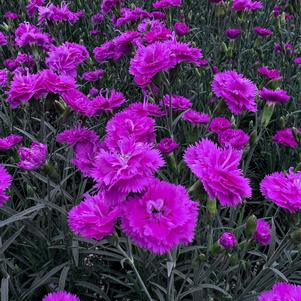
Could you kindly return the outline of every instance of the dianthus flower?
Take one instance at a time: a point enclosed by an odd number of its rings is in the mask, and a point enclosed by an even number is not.
[[[27,12],[29,17],[33,17],[38,10],[38,8],[44,4],[45,0],[29,0],[27,6],[26,5]]]
[[[169,95],[165,95],[162,100],[160,104],[162,105],[160,106],[165,106],[169,108],[171,102],[171,106],[173,110],[178,111],[184,111],[188,109],[192,106],[192,104],[190,100],[182,96],[176,95],[172,95],[170,101],[170,97]]]
[[[9,11],[5,13],[4,16],[6,19],[10,20],[14,20],[18,19],[18,15],[16,13]]]
[[[242,150],[247,143],[249,142],[249,138],[250,138],[243,130],[239,129],[228,129],[219,133],[218,134],[218,140],[220,144],[224,147],[230,146],[235,149],[240,150]]]
[[[300,65],[301,63],[301,57],[298,57],[294,59],[294,63],[298,65]]]
[[[122,0],[102,0],[101,4],[101,8],[102,12],[106,14],[115,8],[119,6],[120,6],[120,4],[124,1]]]
[[[7,43],[7,38],[1,31],[0,33],[0,46],[3,46],[7,45],[8,41]]]
[[[270,30],[266,28],[260,27],[255,27],[254,30],[257,35],[264,37],[272,35],[273,32]]]
[[[9,74],[7,70],[0,70],[0,87],[5,88],[7,86],[8,80],[8,76]]]
[[[224,117],[214,117],[211,122],[209,127],[209,131],[213,133],[218,134],[221,132],[231,128],[231,121]]]
[[[231,232],[223,232],[219,239],[219,244],[225,249],[230,249],[236,246],[237,244],[237,239],[235,235]]]
[[[270,244],[271,240],[272,240],[271,231],[271,227],[265,220],[261,219],[259,219],[258,221],[257,219],[255,234],[254,232],[253,238],[257,243],[263,246]]]
[[[44,297],[42,301],[80,301],[80,300],[77,296],[67,292],[63,291],[59,291],[59,292],[50,293]]]
[[[118,141],[118,145],[114,148],[104,149],[100,149],[96,157],[94,165],[93,177],[96,182],[98,187],[105,192],[106,198],[110,203],[121,203],[130,192],[142,192],[150,183],[156,171],[165,164],[158,150],[153,149],[149,144],[135,141],[133,137],[127,137]]]
[[[104,76],[104,70],[102,69],[96,69],[98,70],[84,72],[82,76],[82,79],[86,81],[94,82],[100,79]]]
[[[12,180],[12,179],[11,175],[10,175],[2,164],[0,164],[0,208],[9,198],[9,197],[6,193],[6,191],[11,184]]]
[[[234,207],[242,203],[243,198],[251,197],[251,188],[249,184],[249,180],[243,177],[241,170],[238,168],[242,154],[240,151],[232,149],[231,147],[224,149],[218,147],[211,141],[207,139],[203,139],[195,145],[188,148],[184,155],[184,160],[193,173],[201,180],[207,193],[208,193],[210,199],[216,199],[224,206]]]
[[[157,180],[153,180],[147,191],[142,195],[132,197],[123,204],[122,229],[139,247],[147,249],[156,254],[163,254],[173,249],[179,245],[186,245],[192,242],[194,238],[195,230],[197,225],[198,209],[198,204],[190,199],[186,190],[183,186],[173,184],[166,182],[161,182]]]
[[[92,107],[93,113],[94,115],[98,115],[102,113],[102,112],[111,111],[116,108],[120,107],[126,100],[124,94],[120,92],[113,90],[109,92],[109,90],[107,90],[105,95],[101,95],[96,97],[92,100]]]
[[[267,67],[264,66],[257,69],[257,71],[262,75],[269,79],[274,80],[280,80],[282,78],[280,73],[279,70],[275,69],[270,69]]]
[[[235,11],[239,12],[244,11],[249,11],[258,10],[263,8],[263,5],[261,1],[243,0],[233,0],[232,5],[232,10]]]
[[[300,285],[296,285],[285,283],[277,283],[273,286],[272,290],[262,293],[258,298],[259,301],[290,301],[288,300],[296,301],[300,301],[301,299],[301,287]]]
[[[170,154],[171,153],[180,146],[171,138],[163,138],[157,145],[158,150],[162,153],[166,154]]]
[[[263,89],[259,91],[259,96],[268,103],[271,104],[277,104],[287,102],[289,101],[291,97],[288,94],[287,96],[287,91],[279,89],[277,90],[273,90],[265,88],[263,88]]]
[[[164,8],[173,7],[180,7],[181,5],[181,0],[159,0],[154,3],[153,2],[153,7],[156,8],[160,9]]]
[[[194,125],[202,124],[206,124],[209,122],[210,118],[211,117],[207,114],[198,112],[191,109],[190,109],[182,115],[182,119],[191,123]]]
[[[234,114],[240,114],[243,110],[247,110],[255,113],[257,109],[256,105],[255,98],[257,91],[256,86],[252,82],[241,75],[234,71],[226,71],[219,73],[215,74],[214,79],[212,85],[212,89],[216,96],[221,97],[224,99],[228,106],[230,111]]]
[[[260,185],[261,192],[265,198],[271,201],[281,208],[285,208],[291,213],[298,212],[301,208],[301,172],[294,172],[292,169],[287,172],[276,172],[270,175],[265,176]]]
[[[226,30],[225,31],[226,36],[230,39],[235,39],[241,34],[241,30],[239,29],[234,28],[230,28]]]
[[[114,227],[120,214],[120,207],[113,207],[109,205],[105,202],[104,194],[100,191],[97,195],[93,196],[86,194],[84,200],[70,210],[68,214],[68,222],[69,226],[73,233],[78,235],[87,239],[93,239],[100,240],[107,236],[111,235],[114,231]]]
[[[133,103],[128,106],[127,110],[134,112],[136,115],[143,116],[158,117],[162,117],[166,115],[162,110],[157,104],[145,102],[144,103],[138,102],[140,103]]]
[[[22,147],[18,149],[18,154],[21,160],[18,164],[16,165],[22,169],[27,170],[36,170],[38,169],[45,163],[47,155],[47,145],[34,141],[29,148],[25,147]]]
[[[178,36],[181,37],[185,36],[189,31],[190,29],[188,25],[182,22],[176,22],[174,26],[175,27],[175,31]]]
[[[292,128],[286,128],[288,129],[283,129],[276,132],[276,133],[273,137],[273,141],[279,144],[293,148],[295,148],[299,145],[298,144],[294,135]],[[299,131],[300,133],[300,130]]]
[[[8,150],[14,147],[23,140],[23,137],[19,135],[12,134],[5,137],[0,138],[0,149],[1,151],[6,150]]]
[[[172,30],[168,28],[167,28],[165,24],[159,21],[155,20],[152,20],[147,23],[147,30],[144,31],[144,35],[143,39],[147,44],[151,44],[157,42],[163,42],[171,39],[172,37]]]
[[[151,14],[139,7],[137,7],[133,9],[126,8],[122,8],[120,14],[119,18],[114,22],[114,25],[119,26],[121,26],[127,24],[131,22],[135,22],[141,19],[150,18],[151,16]]]

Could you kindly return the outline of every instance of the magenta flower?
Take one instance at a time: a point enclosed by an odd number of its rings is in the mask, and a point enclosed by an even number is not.
[[[225,30],[225,32],[226,36],[230,39],[235,39],[241,34],[241,30],[239,29],[233,28],[232,28]]]
[[[8,76],[9,74],[7,70],[0,70],[0,87],[5,88],[7,85],[8,80]]]
[[[189,31],[190,29],[188,25],[182,22],[176,22],[174,26],[175,27],[175,31],[178,36],[181,37],[185,36]]]
[[[263,246],[265,246],[271,243],[272,238],[271,233],[271,227],[265,220],[261,219],[259,219],[258,221],[257,219],[255,234],[254,232],[253,238],[257,243]]]
[[[263,89],[259,91],[259,96],[268,103],[271,104],[275,104],[284,103],[289,101],[291,97],[288,94],[287,96],[287,91],[279,89],[277,90],[273,90],[265,88],[263,88]]]
[[[6,191],[9,187],[11,185],[12,179],[11,175],[10,175],[2,164],[0,164],[0,208],[9,198],[9,197],[6,193]]]
[[[25,147],[22,147],[18,149],[18,154],[21,160],[17,165],[20,168],[24,170],[36,170],[38,169],[45,163],[47,155],[47,145],[34,141],[29,148]]]
[[[46,0],[29,0],[27,6],[26,5],[27,12],[29,17],[33,17],[38,10],[38,7],[43,5],[45,1]]]
[[[184,111],[188,109],[192,106],[192,104],[190,100],[182,96],[176,95],[172,95],[170,101],[170,97],[169,95],[165,95],[160,103],[161,106],[165,106],[168,108],[170,107],[170,103],[171,105],[173,110],[178,111]]]
[[[104,73],[105,73],[103,69],[96,69],[98,70],[84,72],[82,76],[82,79],[86,81],[94,82],[101,79],[104,75]]]
[[[292,128],[286,128],[288,129],[284,129],[277,131],[277,132],[273,137],[273,141],[277,143],[288,147],[295,148],[299,145],[298,144],[294,135]]]
[[[239,12],[244,11],[249,11],[258,10],[263,8],[263,5],[261,1],[243,0],[233,0],[232,5],[232,10],[235,11]]]
[[[281,11],[279,6],[277,5],[276,4],[273,8],[273,12],[275,17],[277,18],[280,14]]]
[[[233,149],[242,150],[249,141],[249,137],[243,130],[239,129],[227,129],[224,131],[222,131],[218,133],[218,140],[220,144],[224,147],[226,147],[231,146]]]
[[[106,203],[103,192],[99,192],[97,195],[93,196],[86,194],[84,200],[70,210],[68,214],[68,222],[69,226],[73,233],[78,235],[87,239],[93,239],[100,240],[107,236],[111,235],[114,231],[114,227],[121,212],[119,207],[112,207]]]
[[[219,133],[231,128],[231,121],[224,117],[214,117],[211,122],[209,127],[209,131],[216,134],[220,134]]]
[[[0,46],[3,46],[7,45],[8,41],[7,43],[7,38],[1,31],[0,33]]]
[[[300,285],[296,285],[285,283],[276,283],[270,291],[267,291],[261,294],[258,299],[260,301],[279,301],[292,300],[298,301],[300,300],[301,292],[301,287]]]
[[[119,203],[124,200],[128,193],[132,192],[136,193],[141,192],[149,185],[156,171],[165,164],[158,150],[152,149],[151,146],[145,143],[137,142],[131,137],[117,141],[118,145],[114,148],[107,149],[100,149],[96,157],[94,166],[93,177],[96,182],[98,187],[105,192],[106,199],[110,203]]]
[[[109,92],[107,89],[105,96],[101,95],[94,98],[92,102],[92,106],[94,113],[94,115],[98,115],[102,113],[103,112],[109,111],[109,112],[116,108],[120,107],[121,105],[125,103],[126,100],[124,94],[120,92],[113,90]]]
[[[91,22],[94,24],[100,24],[102,23],[104,19],[104,15],[101,13],[97,13],[91,17]]]
[[[207,114],[198,112],[191,109],[190,109],[182,115],[182,119],[191,123],[194,125],[205,124],[209,123],[210,119],[210,116]]]
[[[5,13],[4,16],[7,20],[14,20],[18,19],[18,15],[16,13],[9,11]]]
[[[251,197],[251,188],[249,184],[249,180],[243,177],[241,170],[238,168],[242,154],[240,151],[235,150],[230,147],[225,149],[220,148],[211,141],[207,139],[203,139],[195,145],[188,148],[184,155],[184,160],[193,173],[201,180],[207,193],[208,193],[210,199],[216,199],[220,202],[222,206],[227,206],[234,207],[242,203],[243,199]]]
[[[285,208],[291,213],[298,212],[301,208],[301,172],[294,172],[293,170],[289,170],[287,173],[281,172],[276,172],[270,175],[265,176],[260,185],[261,192],[265,198],[271,201],[281,208]]]
[[[298,57],[294,59],[294,63],[298,65],[300,65],[301,63],[301,57]]]
[[[257,108],[256,106],[255,97],[257,93],[257,89],[255,84],[254,84],[248,79],[234,71],[225,71],[220,73],[215,74],[214,79],[212,85],[212,89],[216,96],[223,98],[227,104],[230,111],[234,114],[238,114],[245,110],[253,112],[256,112]]]
[[[133,112],[137,115],[141,116],[160,117],[162,117],[166,115],[159,106],[153,103],[149,103],[145,102],[146,103],[142,103],[138,102],[140,103],[133,103],[126,109]]]
[[[98,96],[99,92],[99,90],[97,88],[93,87],[91,89],[90,87],[89,93],[88,93],[90,97],[94,97]]]
[[[112,10],[116,7],[120,6],[120,4],[124,1],[122,0],[102,0],[101,5],[101,9],[104,14],[106,14]]]
[[[0,138],[0,150],[2,151],[11,149],[21,142],[23,139],[23,137],[19,135],[12,134],[7,136],[6,137]]]
[[[171,153],[180,146],[171,138],[163,138],[157,145],[158,150],[162,153],[166,154],[170,154]]]
[[[176,7],[180,7],[181,5],[181,0],[159,0],[154,3],[153,2],[153,7],[156,8],[160,9],[165,8]]]
[[[156,180],[154,180],[147,191],[141,196],[135,196],[130,198],[123,206],[122,225],[122,229],[139,247],[147,249],[156,254],[163,254],[173,249],[179,245],[186,245],[192,242],[197,224],[198,211],[198,207],[197,203],[190,200],[186,189],[182,186]]]
[[[120,14],[119,18],[115,21],[114,20],[114,25],[119,26],[121,26],[127,24],[131,22],[135,22],[141,19],[150,18],[151,16],[151,14],[139,7],[137,7],[133,9],[126,8],[122,8]]]
[[[235,235],[231,232],[223,232],[219,239],[219,244],[225,249],[230,249],[236,246],[237,244],[237,239]]]
[[[67,292],[63,291],[59,291],[59,292],[50,293],[44,297],[42,301],[80,301],[80,300],[77,296]]]
[[[255,27],[254,30],[254,32],[258,35],[262,37],[266,37],[272,35],[273,32],[270,30],[266,28],[260,27]]]
[[[264,76],[269,79],[274,80],[280,80],[282,78],[280,73],[279,70],[275,69],[270,69],[267,67],[264,66],[259,68],[258,67],[257,71]]]

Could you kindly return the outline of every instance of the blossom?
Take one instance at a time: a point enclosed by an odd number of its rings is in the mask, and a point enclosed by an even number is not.
[[[227,37],[231,39],[235,39],[241,34],[241,30],[239,29],[234,28],[230,28],[226,30],[225,29],[225,33]]]
[[[101,5],[101,9],[104,14],[105,14],[109,12],[115,8],[116,7],[120,5],[123,1],[124,0],[102,0]]]
[[[102,69],[98,69],[93,71],[88,71],[84,73],[83,72],[82,79],[86,81],[94,82],[100,79],[104,76],[104,70]]]
[[[226,249],[230,249],[236,246],[237,244],[237,239],[235,235],[231,232],[223,232],[219,239],[219,243],[222,247]]]
[[[301,57],[298,57],[294,59],[294,63],[299,65],[300,63],[301,65]]]
[[[273,8],[273,12],[275,17],[278,17],[280,14],[280,7],[277,5],[276,4]]]
[[[288,129],[283,129],[276,132],[276,133],[273,137],[273,141],[279,144],[281,144],[288,147],[295,148],[299,145],[298,144],[294,135],[292,128],[286,128]]]
[[[8,41],[7,43],[7,38],[1,31],[0,33],[0,46],[3,46],[7,45]]]
[[[181,37],[185,36],[189,31],[190,29],[188,25],[182,22],[176,22],[174,26],[175,27],[175,31],[178,36]]]
[[[190,109],[182,115],[182,119],[186,121],[191,122],[193,125],[204,124],[208,123],[210,119],[210,116],[207,114],[198,112],[191,109]]]
[[[255,27],[254,30],[257,35],[264,37],[272,35],[273,32],[270,30],[266,28],[260,27]]]
[[[43,5],[45,1],[46,0],[29,0],[27,6],[26,5],[27,12],[29,17],[33,17],[38,9],[38,7]]]
[[[14,20],[18,19],[18,15],[16,13],[9,11],[7,11],[4,15],[5,18],[9,20]]]
[[[172,108],[172,109],[176,111],[184,111],[188,109],[192,106],[192,104],[190,100],[182,96],[176,95],[172,95],[170,100],[170,96],[169,95],[165,95],[162,100],[160,104],[162,105],[160,106],[165,106],[168,108],[170,107],[170,103]]]
[[[47,154],[47,145],[34,141],[29,148],[25,147],[22,147],[18,149],[18,154],[21,160],[18,164],[16,165],[22,169],[27,170],[36,170],[38,169],[45,163]]]
[[[263,89],[259,91],[259,96],[267,102],[267,103],[272,104],[274,103],[275,104],[287,102],[289,101],[291,97],[288,94],[287,96],[287,91],[279,89],[275,90],[267,89],[268,88],[263,88]]]
[[[63,291],[59,291],[59,292],[50,293],[44,297],[42,301],[80,301],[80,300],[77,296],[67,292]]]
[[[89,93],[88,92],[89,96],[94,97],[95,97],[99,94],[99,90],[97,88],[94,87],[90,88]]]
[[[141,19],[147,18],[151,17],[150,13],[149,13],[141,8],[139,7],[137,7],[133,9],[125,8],[123,8],[122,7],[119,18],[113,23],[117,26],[121,26],[131,22],[135,22]]]
[[[104,19],[104,15],[102,13],[98,13],[96,14],[91,17],[91,22],[94,24],[100,24],[102,23]]]
[[[275,69],[270,69],[267,67],[264,66],[259,68],[258,67],[257,71],[264,76],[269,79],[274,80],[280,80],[282,78],[280,73],[279,70]]]
[[[162,110],[157,104],[145,102],[144,103],[138,102],[140,103],[133,103],[128,106],[127,110],[134,112],[137,115],[142,116],[161,117],[165,116],[166,114]]]
[[[192,242],[197,224],[198,211],[198,207],[197,203],[190,200],[186,189],[182,186],[156,180],[154,180],[149,187],[146,192],[142,195],[132,197],[123,204],[122,224],[121,225],[122,229],[139,247],[147,249],[156,254],[163,254],[173,249],[179,245],[186,245]]]
[[[107,89],[105,97],[103,94],[94,98],[91,105],[94,112],[93,114],[96,115],[106,111],[111,111],[116,108],[120,107],[126,100],[124,94],[120,92],[113,90],[109,92]]]
[[[243,198],[251,197],[251,188],[249,184],[249,180],[243,177],[241,170],[238,168],[242,154],[241,152],[230,147],[224,149],[219,147],[211,141],[207,139],[203,139],[195,145],[188,148],[184,155],[184,160],[193,173],[201,180],[207,193],[208,193],[210,199],[218,199],[221,205],[234,207],[243,202]]]
[[[216,96],[221,97],[225,100],[228,106],[230,111],[234,114],[240,114],[243,110],[247,110],[255,113],[257,109],[256,105],[255,98],[257,91],[256,86],[250,80],[245,78],[243,75],[239,74],[235,71],[226,71],[219,73],[215,74],[214,79],[212,85],[212,89]]]
[[[255,234],[254,232],[253,238],[257,243],[264,246],[270,244],[271,240],[272,240],[271,231],[271,227],[265,220],[261,219],[259,219],[258,221],[257,219]]]
[[[156,171],[165,164],[158,150],[153,149],[149,144],[135,141],[133,137],[125,137],[124,139],[117,141],[117,147],[106,149],[100,149],[95,159],[94,164],[95,167],[92,175],[98,186],[101,190],[105,191],[106,198],[109,203],[118,203],[122,202],[128,193],[132,192],[136,193],[141,192],[149,185]]]
[[[156,42],[159,41],[163,42],[167,40],[170,40],[172,36],[172,30],[168,29],[165,24],[157,20],[152,20],[144,23],[147,24],[147,25],[144,31],[144,39],[146,43],[151,44]]]
[[[235,149],[240,150],[242,150],[244,147],[248,142],[250,137],[242,130],[240,129],[227,129],[227,130],[219,132],[218,135],[218,140],[220,144],[224,147],[230,146]]]
[[[97,195],[93,196],[86,194],[84,200],[70,210],[68,214],[68,223],[70,228],[72,232],[83,237],[87,239],[93,239],[100,240],[107,236],[111,235],[114,231],[114,227],[120,214],[120,207],[113,207],[109,205],[105,202],[104,195],[101,191]]]
[[[273,301],[284,300],[282,301],[289,300],[287,301],[292,300],[298,301],[300,300],[301,292],[301,287],[300,285],[296,285],[285,283],[279,283],[281,282],[274,284],[272,290],[268,291],[265,292],[260,295],[258,299],[260,301]]]
[[[163,9],[161,8],[174,7],[180,7],[181,5],[181,0],[159,0],[154,3],[153,2],[153,7],[156,8]]]
[[[0,149],[1,151],[6,150],[8,150],[14,147],[23,140],[23,137],[19,135],[12,134],[5,137],[1,138],[0,139]]]
[[[163,138],[157,145],[158,150],[162,153],[168,154],[173,152],[173,151],[179,147],[179,145],[171,138]]]
[[[9,196],[7,196],[6,191],[11,184],[12,180],[12,179],[11,175],[10,175],[2,164],[0,164],[0,208],[9,198]]]
[[[4,88],[5,87],[7,86],[8,78],[8,74],[9,74],[7,70],[0,70],[0,87]]]
[[[261,1],[243,0],[233,0],[232,5],[232,10],[235,11],[239,12],[244,11],[250,11],[257,10],[263,8],[263,5]]]
[[[221,132],[231,128],[231,121],[224,117],[214,117],[211,122],[209,127],[209,131],[213,133],[218,134]]]
[[[287,173],[281,172],[276,172],[266,176],[265,177],[260,184],[260,189],[263,196],[274,203],[278,206],[286,209],[291,213],[298,212],[301,208],[301,172],[294,172],[293,170],[289,170]]]
[[[46,59],[46,63],[49,68],[53,71],[58,72],[58,74],[66,75],[76,77],[77,71],[77,66],[84,62],[89,56],[89,54],[85,46],[79,44],[67,42],[57,47],[53,46],[48,53],[48,57]]]

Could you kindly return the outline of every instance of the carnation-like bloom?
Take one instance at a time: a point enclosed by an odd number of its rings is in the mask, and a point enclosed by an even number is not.
[[[219,244],[225,249],[230,249],[236,246],[237,244],[237,239],[235,235],[231,232],[225,232],[220,236],[219,240]]]
[[[269,79],[274,80],[280,80],[282,78],[280,73],[279,70],[275,69],[270,69],[267,67],[264,66],[259,68],[258,67],[257,71],[264,76]]]
[[[251,189],[248,178],[243,177],[241,170],[238,168],[242,154],[241,151],[235,150],[230,147],[226,148],[227,149],[220,148],[214,143],[207,139],[203,139],[195,145],[188,148],[184,155],[184,160],[193,173],[201,180],[207,193],[212,200],[216,199],[224,206],[234,207],[242,203],[243,199],[251,197]]]
[[[254,30],[257,35],[264,37],[272,35],[273,32],[270,30],[266,28],[260,27],[255,27]]]
[[[0,149],[1,151],[6,150],[8,150],[14,147],[23,140],[23,137],[19,135],[12,134],[5,137],[1,138],[0,139]]]
[[[198,112],[191,109],[190,109],[182,115],[182,119],[189,122],[193,124],[193,125],[206,124],[210,121],[210,116],[207,114]]]
[[[14,20],[18,19],[18,15],[16,13],[9,11],[7,11],[4,15],[5,18],[9,20]]]
[[[9,187],[11,185],[12,179],[11,175],[10,175],[2,164],[0,164],[0,208],[9,198],[9,196],[7,196],[6,191]]]
[[[287,91],[279,89],[277,90],[272,90],[267,88],[263,88],[263,89],[259,91],[259,96],[268,103],[271,104],[275,104],[287,102],[289,101],[291,97],[288,94],[287,96]]]
[[[263,8],[263,5],[261,1],[243,0],[233,0],[232,5],[232,10],[235,11],[239,12],[244,11],[251,11],[261,9]]]
[[[174,7],[180,7],[181,5],[181,0],[159,0],[154,3],[153,2],[153,7],[156,8],[163,9],[161,8]]]
[[[120,4],[124,1],[122,0],[102,0],[101,5],[101,9],[104,14],[106,14],[112,10],[116,7],[120,6]]]
[[[150,18],[151,16],[151,14],[139,7],[137,7],[133,9],[126,8],[122,8],[118,19],[114,21],[114,25],[119,26],[121,26],[127,24],[131,22],[135,22],[141,19]]]
[[[0,87],[4,88],[5,87],[7,86],[8,78],[8,74],[9,74],[7,70],[0,70]]]
[[[221,132],[231,128],[231,121],[224,117],[214,117],[211,122],[209,127],[209,131],[213,133],[218,134]]]
[[[44,4],[45,0],[29,0],[27,6],[26,5],[27,12],[29,17],[33,17],[38,10],[38,7],[42,6]]]
[[[272,239],[271,232],[271,226],[265,220],[261,219],[259,219],[258,221],[257,219],[255,234],[254,232],[253,238],[257,243],[263,246],[270,244]]]
[[[212,85],[212,89],[216,96],[221,97],[224,99],[228,106],[230,111],[234,114],[238,114],[245,110],[253,112],[256,112],[257,109],[256,105],[255,98],[257,91],[256,85],[242,75],[237,73],[236,71],[226,71],[219,73],[215,74],[214,79]]]
[[[294,59],[294,63],[298,65],[300,65],[301,63],[301,57],[298,57]]]
[[[83,72],[82,79],[86,81],[94,82],[100,79],[104,76],[104,72],[105,73],[103,69],[99,69],[92,71],[88,71],[84,73]]]
[[[159,152],[167,154],[174,152],[173,151],[179,147],[179,145],[171,138],[164,138],[157,144],[157,148],[161,151]]]
[[[60,291],[58,292],[50,293],[44,297],[42,301],[80,301],[80,299],[75,295],[64,291]]]
[[[224,147],[230,146],[235,149],[240,150],[242,150],[249,141],[249,137],[243,130],[239,129],[227,129],[227,130],[219,132],[218,135],[218,140],[220,144]]]
[[[175,27],[175,31],[178,36],[181,37],[185,36],[189,31],[190,29],[188,25],[182,22],[176,22],[174,26]]]
[[[8,41],[7,43],[7,38],[1,31],[0,33],[0,46],[3,46],[7,45]]]
[[[147,249],[156,254],[163,254],[173,249],[179,245],[186,245],[192,242],[194,237],[195,231],[197,225],[198,209],[197,203],[190,200],[186,189],[182,186],[156,180],[154,180],[151,184],[146,192],[142,195],[132,197],[123,204],[122,229],[139,247]]]
[[[188,109],[192,106],[192,104],[190,100],[182,96],[176,95],[172,95],[170,100],[170,96],[169,95],[165,95],[162,100],[160,104],[162,105],[160,106],[165,106],[168,108],[170,107],[170,103],[172,108],[172,109],[176,111],[184,111]]]
[[[111,235],[114,231],[114,227],[120,214],[120,208],[117,206],[113,207],[109,205],[105,202],[104,194],[100,191],[97,195],[93,196],[86,194],[84,200],[70,210],[68,214],[68,222],[69,226],[73,233],[78,235],[87,239],[93,239],[100,240],[107,236]]]
[[[235,39],[241,34],[241,30],[239,29],[234,28],[230,28],[226,30],[225,31],[226,36],[230,39]]]
[[[94,165],[93,177],[97,183],[97,185],[101,190],[105,191],[106,199],[111,203],[117,203],[122,202],[129,192],[142,192],[149,184],[157,170],[165,164],[158,150],[154,149],[148,144],[140,142],[135,142],[132,136],[118,141],[117,147],[108,149],[100,149],[96,157]]]
[[[18,154],[21,160],[18,164],[16,165],[22,169],[27,170],[36,170],[38,169],[45,163],[47,155],[47,145],[34,141],[29,148],[25,147],[22,147],[18,149]]]
[[[276,133],[273,137],[273,141],[277,143],[288,147],[295,148],[299,145],[298,144],[294,135],[292,128],[286,128],[288,129],[283,129],[276,132]],[[300,133],[300,130],[299,131]]]
[[[140,103],[133,103],[126,109],[133,112],[137,115],[141,116],[160,117],[162,117],[166,115],[159,106],[153,103],[144,102],[144,103],[138,102]]]
[[[285,208],[291,213],[298,212],[301,208],[301,172],[294,172],[292,169],[285,173],[283,172],[276,172],[266,176],[265,177],[260,184],[260,188],[261,192],[265,198],[271,201],[281,208]]]
[[[103,112],[109,112],[121,106],[126,100],[124,94],[120,92],[113,90],[111,91],[107,90],[105,95],[100,95],[94,98],[92,102],[92,106],[94,113],[94,115],[98,115],[102,113]]]
[[[271,291],[267,291],[263,293],[258,297],[258,301],[291,301],[300,301],[301,291],[301,285],[295,285],[287,283],[275,283]]]

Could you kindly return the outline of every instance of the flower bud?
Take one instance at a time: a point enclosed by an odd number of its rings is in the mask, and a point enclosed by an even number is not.
[[[301,242],[301,229],[299,229],[295,230],[291,235],[291,238],[294,243],[296,244],[300,244]]]
[[[246,224],[246,228],[245,232],[246,234],[246,236],[249,240],[252,237],[255,232],[256,229],[257,219],[255,215],[251,215],[248,219]]]

